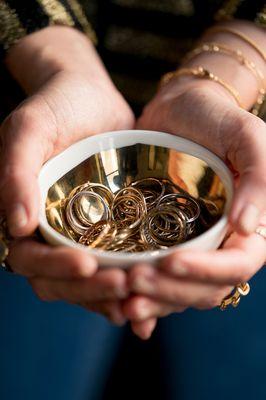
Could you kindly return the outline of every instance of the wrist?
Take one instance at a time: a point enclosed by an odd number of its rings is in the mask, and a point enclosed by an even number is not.
[[[259,78],[245,64],[231,54],[229,55],[219,51],[210,53],[203,52],[193,58],[184,65],[187,67],[194,67],[201,65],[235,89],[238,94],[245,109],[249,110],[258,99],[259,91],[265,88],[265,80]],[[266,75],[266,67],[263,55],[259,54],[255,47],[259,48],[262,53],[266,51],[264,44],[266,36],[264,31],[250,22],[234,20],[226,22],[212,28],[203,35],[200,43],[212,42],[223,45],[235,52],[241,53],[249,63],[254,65],[257,71],[259,70],[262,77]],[[249,39],[250,43],[233,33],[238,32]]]
[[[110,86],[112,85],[108,75],[91,41],[84,35],[78,31],[72,28],[61,26],[53,26],[41,30],[27,36],[11,48],[6,58],[6,64],[11,73],[28,95],[35,92],[49,80],[53,76],[62,72],[76,73],[88,80],[89,83],[96,81],[100,84]]]
[[[164,85],[162,85],[157,94],[163,101],[167,101],[178,97],[183,95],[183,94],[192,92],[195,93],[202,93],[206,91],[217,94],[217,95],[233,105],[236,105],[236,102],[233,96],[222,86],[216,82],[206,79],[202,79],[191,76],[182,76],[177,78],[173,77],[169,82]]]
[[[201,42],[188,56],[184,61],[181,68],[164,76],[162,82],[165,87],[162,91],[164,93],[169,90],[176,94],[195,86],[202,86],[211,88],[233,100],[241,107],[248,110],[254,105],[254,109],[251,111],[257,112],[259,105],[263,98],[263,91],[265,91],[265,84],[266,68],[264,58],[264,49],[255,43],[260,43],[259,38],[265,37],[265,33],[252,24],[238,23],[235,30],[235,21],[218,27],[213,27],[203,38]],[[234,32],[239,33],[238,37]]]

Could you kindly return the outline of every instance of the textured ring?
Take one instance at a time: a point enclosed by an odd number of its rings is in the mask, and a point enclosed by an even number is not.
[[[250,290],[250,285],[247,283],[242,283],[238,285],[237,285],[232,293],[224,298],[221,303],[220,305],[220,309],[223,311],[224,310],[230,305],[235,308],[238,306],[241,298],[241,296],[246,296],[249,294]]]

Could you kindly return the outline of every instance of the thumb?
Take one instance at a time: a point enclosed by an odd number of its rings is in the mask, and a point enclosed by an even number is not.
[[[238,131],[237,135],[238,139],[237,148],[232,152],[228,152],[228,159],[239,173],[239,182],[236,190],[230,215],[230,221],[238,233],[246,235],[253,233],[257,227],[262,216],[266,210],[266,125],[261,119],[241,109],[238,113]],[[232,132],[233,136],[237,132]]]
[[[177,96],[175,100],[168,98],[163,102],[153,100],[145,109],[137,124],[138,128],[145,127],[151,129],[163,130],[175,134],[177,131],[179,135],[194,141],[206,147],[223,159],[230,162],[231,166],[239,173],[239,183],[235,193],[229,217],[232,226],[238,233],[247,235],[255,231],[260,219],[266,208],[266,130],[265,123],[259,118],[246,111],[241,109],[209,88],[194,87],[181,95]]]
[[[49,138],[51,138],[51,132],[55,132],[55,127],[45,109],[39,107],[38,102],[31,98],[10,114],[2,124],[0,133],[1,141],[0,187],[0,208],[6,218],[9,231],[12,236],[17,237],[29,235],[35,230],[38,224],[39,200],[38,175],[41,167],[48,156],[49,148],[51,151],[51,142],[49,145]]]

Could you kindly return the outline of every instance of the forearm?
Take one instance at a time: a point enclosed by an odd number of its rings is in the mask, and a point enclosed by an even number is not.
[[[83,34],[73,28],[60,26],[53,26],[41,30],[25,37],[10,49],[6,58],[6,64],[11,73],[27,93],[30,94],[36,91],[52,76],[62,71],[77,73],[88,79],[88,81],[96,82],[101,85],[111,86],[112,84],[106,71],[91,41]]]

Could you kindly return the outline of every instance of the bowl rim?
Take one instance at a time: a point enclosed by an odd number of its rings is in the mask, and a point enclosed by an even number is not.
[[[219,157],[203,146],[190,140],[177,135],[157,131],[145,130],[122,130],[118,131],[112,131],[93,135],[81,140],[70,146],[62,152],[49,160],[43,166],[40,172],[38,180],[41,194],[39,218],[39,225],[40,231],[51,238],[58,245],[63,245],[77,249],[81,249],[98,258],[111,259],[113,263],[116,259],[120,263],[124,260],[126,264],[131,258],[135,262],[161,257],[166,257],[178,250],[187,248],[196,243],[200,244],[201,241],[206,241],[214,235],[224,230],[228,222],[228,214],[232,201],[234,191],[232,174],[224,162]],[[48,191],[51,186],[43,192],[41,189],[43,180],[54,163],[60,163],[70,152],[74,152],[86,146],[93,145],[97,148],[97,151],[93,151],[77,164],[73,168],[98,152],[114,148],[121,148],[138,144],[138,143],[164,147],[168,148],[188,154],[198,158],[206,162],[214,171],[219,177],[224,185],[227,194],[225,208],[224,212],[220,219],[209,229],[200,235],[183,243],[172,246],[167,249],[162,249],[146,251],[138,253],[114,252],[106,251],[98,249],[92,249],[75,242],[59,233],[48,223],[45,212],[45,203]],[[105,139],[111,139],[111,146],[101,145]],[[119,143],[124,145],[117,145],[116,138]],[[53,182],[55,183],[60,177]]]

